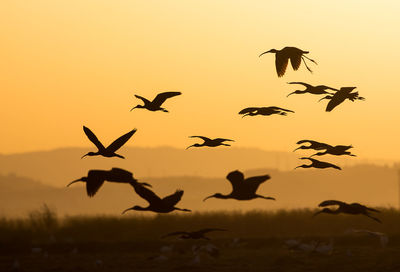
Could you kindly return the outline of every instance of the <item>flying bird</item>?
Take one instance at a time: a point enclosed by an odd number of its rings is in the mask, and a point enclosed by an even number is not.
[[[82,157],[82,158],[86,156],[93,156],[100,155],[106,157],[118,157],[124,159],[126,159],[124,157],[120,155],[115,153],[118,149],[122,147],[132,136],[137,130],[138,129],[134,129],[118,138],[106,148],[103,145],[98,139],[94,133],[88,128],[84,126],[83,125],[83,129],[86,135],[91,142],[98,148],[98,152],[89,152],[83,156]]]
[[[301,64],[302,59],[307,69],[312,73],[312,71],[308,66],[304,58],[305,58],[311,61],[316,64],[318,64],[313,60],[304,55],[309,53],[308,51],[304,51],[298,48],[294,47],[284,47],[284,48],[280,50],[272,49],[264,52],[259,55],[259,57],[267,53],[275,53],[275,64],[278,77],[282,77],[285,73],[288,64],[289,58],[291,63],[293,70],[298,70]]]
[[[210,147],[214,147],[223,145],[226,146],[232,146],[229,144],[223,143],[226,141],[230,141],[234,142],[234,140],[222,138],[219,138],[211,139],[207,137],[201,136],[188,136],[191,138],[199,138],[203,140],[204,141],[201,145],[197,143],[187,147],[186,149],[188,149],[191,147],[201,147],[205,146]]]
[[[163,236],[162,238],[166,238],[167,237],[180,235],[180,238],[185,239],[201,239],[210,240],[210,238],[206,237],[205,234],[209,232],[216,231],[227,231],[226,229],[214,228],[207,228],[191,232],[183,231],[179,231],[170,233]]]
[[[138,206],[134,206],[123,211],[122,214],[130,210],[145,211],[150,211],[158,213],[168,213],[176,210],[188,212],[192,210],[179,208],[174,206],[181,200],[184,190],[178,190],[174,193],[168,196],[161,198],[152,191],[141,184],[135,182],[131,182],[131,184],[137,194],[148,202],[150,206],[144,207]]]
[[[144,105],[137,105],[131,109],[131,111],[136,108],[144,108],[151,111],[160,111],[167,112],[169,111],[165,109],[160,106],[169,98],[183,94],[180,92],[162,92],[164,93],[160,93],[152,100],[154,101],[149,101],[149,100],[141,96],[137,95],[135,95],[136,98],[141,99],[144,103]]]
[[[210,198],[228,199],[245,200],[249,200],[257,198],[261,198],[271,200],[276,200],[272,197],[261,196],[263,195],[256,194],[258,187],[267,180],[270,179],[270,175],[255,176],[247,178],[244,178],[244,174],[237,170],[229,173],[226,177],[232,185],[232,191],[230,194],[224,195],[220,193],[217,193],[207,197],[202,201],[204,201]]]
[[[306,164],[300,165],[298,166],[293,169],[302,168],[317,168],[319,169],[332,168],[340,170],[342,169],[338,166],[334,164],[317,160],[309,157],[303,157],[299,159],[306,159],[311,161],[311,164],[309,165],[304,165]]]
[[[293,92],[288,94],[287,97],[293,94],[303,94],[308,93],[316,95],[327,94],[332,95],[334,94],[325,90],[339,91],[336,89],[325,85],[321,85],[313,86],[307,83],[301,82],[288,82],[288,84],[298,84],[302,85],[307,88],[303,90],[297,90]]]
[[[93,197],[97,192],[102,185],[103,185],[104,181],[123,183],[137,182],[132,173],[126,170],[119,168],[113,168],[110,170],[89,170],[87,176],[73,181],[66,186],[69,187],[72,183],[81,182],[86,182],[86,189],[88,197]],[[139,183],[145,186],[151,187],[151,185],[147,183]]]
[[[307,149],[320,150],[324,150],[330,147],[332,147],[331,145],[324,143],[312,140],[301,140],[296,143],[297,144],[301,144],[305,143],[310,145],[302,145],[298,147],[294,150],[292,151],[294,152],[299,149]]]
[[[327,155],[325,154],[340,156],[342,155],[357,156],[348,151],[347,150],[354,147],[351,145],[348,146],[344,145],[335,145],[337,146],[333,146],[327,147],[325,151],[323,152],[319,152],[312,155],[309,157]]]
[[[343,213],[356,215],[357,214],[361,214],[366,216],[380,223],[383,223],[379,219],[372,216],[370,212],[381,212],[377,210],[357,203],[353,203],[349,204],[341,201],[335,200],[327,200],[320,203],[318,207],[324,207],[329,206],[336,205],[340,206],[335,210],[334,210],[330,208],[324,208],[316,213],[312,216],[315,216],[321,213],[336,214]]]
[[[241,117],[250,116],[261,115],[268,116],[273,114],[282,115],[286,116],[288,112],[293,113],[294,113],[294,111],[278,107],[274,106],[269,106],[271,107],[250,107],[243,109],[238,113],[244,115]]]
[[[365,100],[365,98],[364,97],[360,97],[358,92],[351,92],[357,87],[341,87],[341,89],[335,93],[336,94],[326,96],[320,99],[319,101],[326,99],[330,100],[326,108],[326,112],[329,112],[342,103],[347,99],[348,99],[353,102],[356,100]]]

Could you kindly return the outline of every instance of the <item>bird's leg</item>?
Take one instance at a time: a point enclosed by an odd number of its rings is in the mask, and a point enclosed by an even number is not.
[[[312,73],[314,73],[312,71],[308,66],[303,57],[302,55],[302,59],[307,69]]]
[[[272,197],[268,197],[256,194],[256,197],[259,198],[270,200],[276,200],[276,199]]]
[[[380,223],[382,223],[382,221],[377,218],[370,215],[371,214],[365,213],[367,214],[363,214],[370,218]]]
[[[304,55],[301,56],[304,57],[311,61],[317,65],[318,65],[317,62],[310,58]]]
[[[185,209],[174,207],[174,210],[184,211],[187,212],[191,212],[191,210],[189,209]]]
[[[170,112],[164,108],[161,108],[161,111],[166,112]]]

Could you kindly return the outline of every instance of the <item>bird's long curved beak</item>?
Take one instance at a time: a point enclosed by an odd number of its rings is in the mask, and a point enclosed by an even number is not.
[[[266,51],[260,54],[259,57],[260,57],[265,54],[271,52],[271,50],[267,50],[269,51]]]
[[[72,184],[77,182],[82,181],[82,179],[78,179],[76,180],[75,180],[69,183],[66,187],[68,187]]]
[[[209,196],[203,199],[203,202],[207,200],[208,199],[213,197],[213,195]]]
[[[125,214],[127,211],[132,210],[133,210],[133,208],[129,208],[125,210],[120,214]]]
[[[132,110],[138,107],[136,106],[134,107],[129,111],[133,111]]]
[[[295,94],[295,92],[291,92],[293,93],[289,93],[287,96],[287,97],[293,94]]]
[[[292,151],[294,152],[299,149],[301,149],[302,146],[298,147]]]
[[[321,209],[320,211],[316,212],[311,216],[314,217],[319,214],[323,212],[322,211]]]
[[[326,96],[324,97],[317,101],[319,102],[325,99],[329,99],[329,96]]]
[[[186,149],[186,150],[192,147],[194,147],[194,145],[190,145],[192,146],[188,146]]]
[[[87,154],[86,154],[82,156],[81,159],[89,155]]]

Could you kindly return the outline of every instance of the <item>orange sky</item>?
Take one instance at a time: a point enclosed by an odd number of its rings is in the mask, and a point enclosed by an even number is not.
[[[139,130],[127,144],[131,146],[155,146],[166,145],[182,148],[194,143],[187,135],[234,138],[238,147],[257,147],[267,150],[292,151],[298,139],[309,138],[335,144],[353,144],[358,157],[397,159],[400,148],[400,119],[398,71],[400,40],[400,2],[394,1],[235,1],[228,0],[212,1],[87,1],[25,1],[3,0],[0,4],[0,81],[1,91],[0,108],[2,131],[0,153],[11,153],[71,146],[91,146],[82,130],[82,124],[91,128],[105,144],[135,127]],[[318,97],[309,95],[285,97],[296,87],[288,85],[287,81],[302,81],[317,85],[323,84],[335,87],[354,86],[367,101],[345,102],[329,114],[324,111],[326,102],[317,103]],[[272,53],[258,58],[259,53],[272,48],[280,49],[285,46],[294,46],[310,51],[309,56],[318,62],[318,66],[311,64],[314,73],[310,74],[303,65],[294,73],[290,67],[283,78],[277,78]],[[169,114],[140,110],[128,112],[138,101],[132,95],[139,94],[152,99],[159,91],[181,91],[184,95],[168,100],[164,106],[170,110]],[[237,111],[249,106],[269,106],[273,105],[291,109],[297,112],[287,117],[277,116],[240,118]]]

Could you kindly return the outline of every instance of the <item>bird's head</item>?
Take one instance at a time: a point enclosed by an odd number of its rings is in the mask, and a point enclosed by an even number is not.
[[[144,209],[144,208],[136,205],[123,211],[122,214],[123,214],[130,210],[143,211]]]
[[[186,148],[187,149],[191,148],[192,147],[200,147],[201,145],[197,143],[195,144],[194,144]]]
[[[212,195],[207,197],[204,199],[202,200],[205,201],[210,198],[226,198],[220,193],[216,193]]]
[[[259,57],[260,57],[265,54],[268,53],[276,53],[279,51],[275,49],[271,49],[269,50],[264,52],[259,55]]]
[[[94,156],[99,154],[95,152],[88,152],[88,153],[82,156],[81,159],[87,156]]]
[[[136,108],[146,108],[142,105],[137,105],[130,110],[131,111]]]
[[[89,179],[86,177],[82,177],[82,178],[75,180],[69,183],[67,186],[68,187],[72,184],[78,182],[85,182]]]

